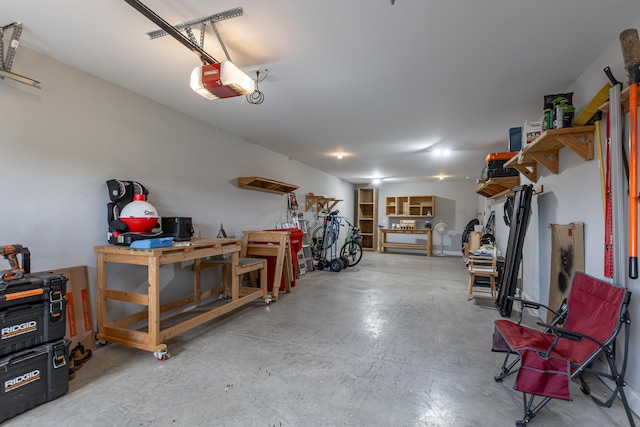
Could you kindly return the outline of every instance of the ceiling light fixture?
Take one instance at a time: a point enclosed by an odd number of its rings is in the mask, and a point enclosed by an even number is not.
[[[372,184],[375,185],[379,185],[381,183],[381,179],[380,178],[376,178],[372,180]]]
[[[336,155],[337,159],[342,159],[343,157],[343,153],[337,153]]]
[[[433,154],[436,156],[440,157],[441,156],[448,156],[451,154],[451,150],[446,148],[445,149],[441,149],[437,148],[433,150]]]

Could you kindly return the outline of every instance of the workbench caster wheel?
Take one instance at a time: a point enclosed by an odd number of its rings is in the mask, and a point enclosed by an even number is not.
[[[169,352],[165,350],[166,351],[154,352],[153,354],[155,358],[156,358],[158,362],[162,362],[170,358],[171,356]]]
[[[220,294],[219,298],[225,300],[227,300],[231,297],[227,294]]]
[[[273,299],[267,298],[264,300],[266,305],[269,306],[271,304],[272,300]]]
[[[338,272],[342,270],[343,268],[343,261],[338,258],[336,258],[331,261],[330,266],[331,271]]]
[[[108,341],[104,340],[97,340],[96,343],[96,347],[103,347],[107,345],[108,343]]]

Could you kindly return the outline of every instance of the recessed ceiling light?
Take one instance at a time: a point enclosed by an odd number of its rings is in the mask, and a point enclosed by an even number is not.
[[[381,179],[377,178],[376,178],[372,180],[372,184],[375,185],[377,185],[381,183]]]
[[[444,180],[444,176],[439,176],[440,181],[441,180]]]
[[[436,156],[448,156],[451,154],[451,150],[449,149],[442,149],[436,148],[438,149],[434,149],[433,154]]]
[[[336,155],[337,159],[342,159],[343,157],[343,153],[337,153]]]

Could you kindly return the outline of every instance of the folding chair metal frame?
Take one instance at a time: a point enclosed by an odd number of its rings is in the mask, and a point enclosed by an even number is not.
[[[582,392],[590,396],[598,406],[610,407],[619,393],[631,427],[636,426],[623,388],[626,384],[624,379],[627,363],[630,320],[628,309],[631,292],[580,272],[575,272],[568,300],[557,312],[540,303],[509,297],[514,301],[520,301],[520,310],[517,323],[506,319],[496,320],[492,351],[507,352],[500,373],[494,377],[496,382],[502,382],[504,378],[514,373],[518,373],[514,387],[523,393],[524,417],[516,422],[516,426],[525,426],[553,398],[571,400],[571,380],[577,376],[580,381]],[[591,395],[589,387],[582,376],[585,372],[613,381],[615,387],[609,399],[603,402]],[[524,308],[545,308],[555,314],[551,324],[536,322],[543,330],[531,328],[521,325]],[[614,347],[615,341],[622,329],[625,325],[625,340],[623,349],[618,348],[618,353],[622,352],[621,369],[617,367]],[[580,309],[597,302],[607,315],[601,319],[595,318],[593,312],[581,313]],[[604,354],[610,372],[604,372],[593,367],[593,363]],[[601,339],[589,335],[589,325],[598,325],[607,324],[595,332]],[[535,402],[536,396],[543,397]]]

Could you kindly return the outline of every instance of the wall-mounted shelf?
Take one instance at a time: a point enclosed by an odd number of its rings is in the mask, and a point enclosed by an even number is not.
[[[391,196],[385,198],[385,216],[410,217],[431,217],[435,216],[435,196],[431,195],[424,195],[420,196]]]
[[[574,127],[555,129],[550,129],[542,133],[538,138],[522,149],[520,153],[505,163],[503,167],[509,167],[514,168],[526,177],[533,182],[537,181],[537,165],[540,164],[556,175],[559,171],[559,150],[565,146],[569,148],[578,155],[585,160],[592,160],[594,157],[594,134],[595,126],[584,126],[582,127]]]
[[[238,187],[262,191],[280,194],[286,194],[296,190],[300,187],[294,185],[259,177],[238,177],[237,180]]]
[[[500,197],[509,193],[512,189],[520,184],[520,176],[513,176],[511,177],[496,177],[489,179],[480,185],[475,191],[482,196],[492,199]]]
[[[319,208],[318,211],[325,211],[329,212],[342,200],[313,193],[307,193],[305,199],[305,211],[308,211],[313,205],[317,204]]]
[[[629,100],[630,96],[629,95],[630,90],[628,86],[620,92],[620,99],[623,115],[629,112],[630,105]],[[599,110],[608,113],[610,106],[609,100],[599,107]],[[638,105],[640,106],[640,97]]]

